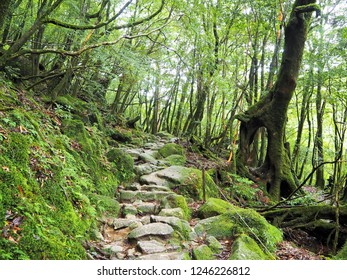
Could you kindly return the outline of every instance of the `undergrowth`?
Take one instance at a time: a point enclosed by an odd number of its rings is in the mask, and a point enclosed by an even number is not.
[[[99,114],[93,123],[82,112],[93,110],[94,115],[98,114],[96,110],[86,103],[69,98],[63,99],[68,103],[44,107],[27,92],[16,91],[5,85],[0,88],[0,98],[2,102],[0,109],[0,227],[2,234],[0,241],[0,259],[87,259],[83,245],[84,241],[91,238],[96,227],[96,217],[106,212],[117,215],[120,207],[113,197],[121,180],[132,178],[129,173],[125,178],[117,162],[108,162],[106,155],[110,148],[103,131],[102,118]]]

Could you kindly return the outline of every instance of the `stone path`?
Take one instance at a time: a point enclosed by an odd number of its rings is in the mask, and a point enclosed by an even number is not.
[[[153,173],[168,167],[167,163],[163,160],[158,159],[158,150],[171,140],[158,139],[158,142],[152,143],[148,143],[142,148],[126,148],[125,151],[133,157],[135,164],[135,170],[138,180],[130,185],[119,187],[117,198],[121,205],[121,210],[120,217],[106,217],[104,220],[104,225],[101,231],[98,235],[99,240],[95,247],[98,252],[89,253],[91,258],[97,258],[97,255],[103,255],[105,259],[144,260],[175,260],[190,259],[190,253],[192,248],[198,244],[194,241],[197,237],[188,221],[184,219],[185,215],[184,211],[174,203],[180,196],[171,190],[167,185],[164,179],[157,178],[154,180],[148,180]]]

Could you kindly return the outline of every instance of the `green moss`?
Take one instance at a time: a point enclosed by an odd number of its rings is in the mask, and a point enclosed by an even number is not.
[[[209,235],[211,235],[219,239],[222,238],[229,238],[243,233],[249,235],[257,241],[259,245],[264,245],[272,253],[276,248],[276,244],[282,241],[282,232],[278,229],[270,224],[260,215],[256,211],[249,209],[244,209],[234,206],[232,209],[225,213],[218,216],[212,217],[202,220],[197,224],[196,229],[200,234],[205,232]]]
[[[272,259],[272,257],[270,257],[262,251],[258,245],[252,238],[245,234],[241,234],[234,242],[233,244],[231,256],[230,255],[229,260],[265,260]]]
[[[183,156],[184,154],[184,150],[181,146],[174,143],[167,143],[169,144],[165,144],[162,148],[161,147],[158,151],[160,155],[164,158],[166,158],[172,155],[179,155]]]
[[[117,217],[119,214],[120,210],[120,206],[119,202],[114,199],[113,197],[95,194],[91,196],[91,201],[93,204],[98,213],[101,215],[105,214],[111,216]]]
[[[216,198],[210,198],[198,209],[198,213],[199,217],[203,218],[207,218],[218,215],[222,214],[235,207],[228,202],[224,200]]]
[[[347,260],[347,241],[338,253],[334,258],[336,260]]]
[[[134,176],[134,161],[132,157],[124,151],[120,149],[111,149],[106,155],[109,161],[114,163],[115,166],[117,170],[117,175],[120,181],[127,181],[131,180]]]
[[[186,157],[183,155],[171,155],[167,157],[164,160],[168,165],[173,166],[171,165],[180,166],[184,166],[186,162]]]
[[[203,200],[203,186],[202,171],[192,168],[186,168],[181,170],[183,171],[182,175],[184,181],[182,182],[182,186],[180,190],[183,194],[187,195],[194,199],[198,199]],[[209,174],[205,173],[205,189],[207,198],[212,197],[219,197],[218,187],[217,186],[209,175]]]
[[[112,129],[109,133],[111,138],[116,141],[120,142],[129,143],[132,141],[132,132],[129,130],[124,129],[120,127],[119,127]]]
[[[10,133],[7,141],[4,146],[5,146],[6,154],[9,158],[16,166],[24,168],[28,168],[27,167],[29,163],[29,151],[30,143],[29,138],[22,134],[18,133]]]
[[[181,195],[173,194],[171,194],[167,196],[161,201],[161,208],[181,208],[183,212],[185,221],[186,220],[189,220],[191,215],[191,212],[187,204],[185,197]]]
[[[220,253],[223,248],[223,247],[219,241],[213,236],[208,236],[206,239],[207,244],[212,251],[217,254]]]
[[[211,260],[216,259],[213,252],[212,251],[207,245],[201,245],[198,247],[193,249],[193,259],[198,260]]]

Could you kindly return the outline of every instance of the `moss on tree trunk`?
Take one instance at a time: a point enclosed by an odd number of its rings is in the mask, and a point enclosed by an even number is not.
[[[287,25],[285,29],[285,36],[284,51],[282,56],[282,60],[276,83],[266,96],[257,103],[251,107],[244,113],[236,117],[241,121],[239,149],[237,155],[237,167],[239,172],[243,175],[257,181],[261,181],[267,186],[267,190],[274,200],[279,200],[281,196],[286,197],[297,187],[291,169],[291,164],[289,156],[285,147],[285,127],[287,119],[287,109],[295,89],[303,54],[306,39],[311,16],[313,9],[299,9],[301,7],[314,4],[316,0],[296,0]],[[254,168],[249,164],[252,162],[251,153],[251,149],[255,134],[262,127],[266,127],[268,138],[268,144],[266,157],[262,166]]]

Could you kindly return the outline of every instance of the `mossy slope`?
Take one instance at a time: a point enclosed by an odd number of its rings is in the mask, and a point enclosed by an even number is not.
[[[108,161],[106,155],[110,148],[106,139],[101,116],[91,105],[76,98],[60,98],[59,104],[53,104],[53,109],[44,107],[27,93],[23,95],[2,85],[0,89],[0,98],[3,102],[0,121],[0,228],[4,236],[0,240],[0,259],[86,259],[86,253],[82,245],[91,235],[96,226],[96,217],[107,211],[117,216],[120,206],[113,198],[120,181],[131,178],[131,162],[123,162],[121,158],[114,162]],[[123,171],[125,165],[128,170],[127,176]]]

